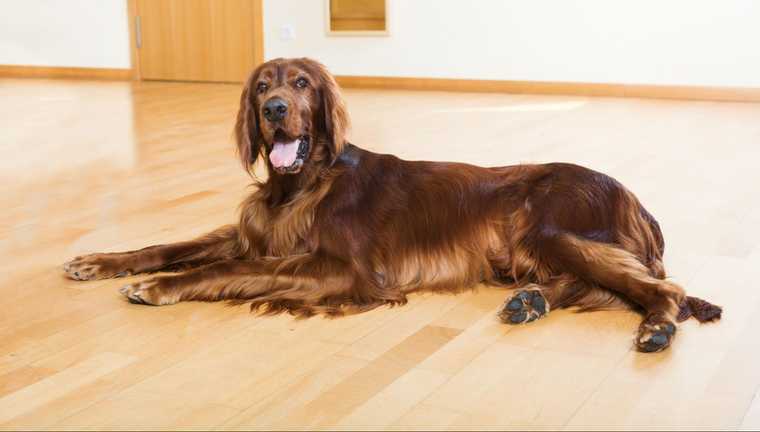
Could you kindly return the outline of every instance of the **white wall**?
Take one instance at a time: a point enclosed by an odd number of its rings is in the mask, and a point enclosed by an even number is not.
[[[325,33],[325,0],[264,0],[265,57],[309,56],[322,60],[334,73],[346,75],[430,77],[509,80],[559,81],[760,87],[760,0],[389,0],[390,37],[328,37]],[[296,39],[288,42],[279,39],[282,25],[295,26]]]
[[[63,66],[75,67],[130,68],[129,36],[126,0],[3,0],[0,4],[0,64],[8,65]]]
[[[596,82],[760,87],[760,0],[389,0],[390,37],[328,37],[325,33],[325,0],[264,0],[265,57],[311,56],[322,61],[337,75],[432,77],[511,80]],[[126,0],[2,0],[0,18],[0,64],[21,65],[130,68]],[[281,26],[295,26],[295,41],[280,40]]]

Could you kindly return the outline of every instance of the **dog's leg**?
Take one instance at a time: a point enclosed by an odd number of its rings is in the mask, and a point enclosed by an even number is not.
[[[211,301],[230,300],[238,302],[250,302],[256,305],[273,305],[292,312],[307,315],[317,312],[330,312],[325,310],[330,302],[350,301],[350,289],[355,280],[355,275],[347,264],[328,257],[312,254],[306,254],[284,258],[270,258],[254,260],[225,260],[194,269],[178,275],[154,277],[141,282],[125,286],[120,290],[131,302],[152,305],[165,305],[185,301]]]
[[[77,257],[64,264],[63,268],[67,277],[77,280],[89,280],[109,278],[159,270],[173,266],[196,266],[206,264],[220,260],[236,258],[241,254],[238,241],[238,227],[230,225],[221,228],[194,240],[164,245],[151,246],[140,250],[117,253],[98,253]]]
[[[679,310],[679,304],[686,298],[683,288],[673,282],[653,277],[648,269],[634,254],[613,245],[582,239],[570,234],[560,234],[547,240],[548,249],[544,252],[552,255],[552,260],[565,271],[618,293],[641,306],[647,313],[639,328],[635,343],[639,350],[647,352],[661,351],[670,345],[676,333],[676,320]]]

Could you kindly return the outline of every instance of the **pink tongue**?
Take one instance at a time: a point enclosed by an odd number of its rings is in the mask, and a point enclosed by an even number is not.
[[[270,153],[269,157],[272,164],[275,168],[287,167],[291,166],[295,162],[299,145],[299,140],[297,139],[288,143],[282,143],[278,142],[274,143],[273,149]]]

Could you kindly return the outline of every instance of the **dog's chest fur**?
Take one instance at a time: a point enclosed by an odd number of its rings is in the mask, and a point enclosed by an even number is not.
[[[274,256],[281,257],[311,252],[310,244],[315,242],[311,233],[317,207],[330,189],[330,182],[322,182],[310,190],[300,192],[285,204],[273,206],[268,203],[266,191],[262,189],[251,195],[242,206],[240,225],[241,242],[252,256]]]

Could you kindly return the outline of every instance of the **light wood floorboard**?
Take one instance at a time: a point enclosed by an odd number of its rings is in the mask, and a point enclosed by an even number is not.
[[[217,429],[402,429],[643,428],[756,429],[760,427],[760,207],[760,104],[347,89],[345,94],[353,120],[352,142],[369,149],[412,159],[453,160],[485,165],[554,161],[575,162],[611,174],[634,191],[662,225],[667,244],[666,265],[670,275],[691,293],[725,306],[724,320],[714,326],[685,322],[671,350],[656,355],[632,352],[631,340],[640,317],[630,312],[576,313],[556,310],[546,319],[521,327],[504,327],[494,316],[506,293],[486,287],[456,296],[416,295],[407,306],[333,320],[251,316],[245,307],[192,303],[157,308],[127,304],[116,289],[136,278],[79,283],[62,278],[60,264],[79,253],[123,250],[186,239],[235,220],[237,205],[250,189],[234,153],[231,135],[240,85],[4,79],[0,81],[0,182],[0,293],[4,300],[0,317],[0,429],[212,428]]]

